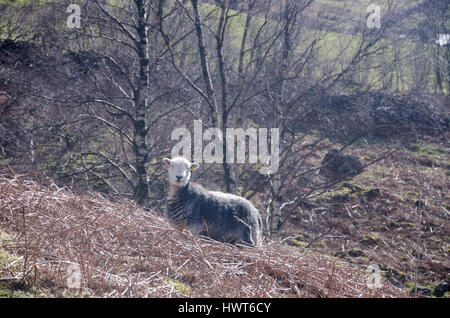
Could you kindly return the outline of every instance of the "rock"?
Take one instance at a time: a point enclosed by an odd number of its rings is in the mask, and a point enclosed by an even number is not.
[[[340,258],[342,258],[347,257],[347,253],[343,251],[338,251],[334,253],[334,256]]]
[[[372,200],[378,197],[380,194],[381,193],[380,188],[375,188],[370,190],[365,193],[366,197],[370,200]]]
[[[438,285],[434,288],[433,296],[440,297],[442,297],[445,293],[450,291],[448,282],[444,282]]]
[[[417,157],[417,161],[420,165],[428,167],[432,167],[435,166],[435,162],[434,162],[433,158],[432,158],[428,156]]]
[[[331,179],[337,179],[347,177],[352,177],[362,172],[363,170],[363,165],[359,159],[355,156],[351,155],[345,155],[340,152],[336,149],[331,149],[325,156],[321,164],[323,166],[320,170],[320,174],[325,177]]]
[[[429,288],[425,287],[417,286],[416,288],[416,292],[418,295],[425,296],[431,296],[432,294],[431,290]],[[411,294],[414,294],[414,288],[411,292]]]
[[[402,284],[402,285],[407,282],[410,278],[409,277],[406,273],[401,272],[393,268],[388,268],[387,266],[386,270],[386,274],[385,275],[388,280],[391,280],[396,281]]]
[[[402,288],[400,289],[404,288],[404,286],[401,282],[396,279],[392,277],[388,279],[389,282],[398,288]]]
[[[363,251],[359,250],[350,250],[348,253],[349,256],[352,257],[359,257],[364,256],[364,255]]]

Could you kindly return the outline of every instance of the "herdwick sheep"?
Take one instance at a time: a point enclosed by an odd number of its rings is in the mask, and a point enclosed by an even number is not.
[[[260,215],[257,209],[253,206],[251,202],[242,197],[217,191],[208,191],[199,185],[190,183],[191,171],[198,167],[198,164],[192,164],[184,158],[178,157],[173,159],[163,158],[168,170],[169,189],[165,206],[164,215],[174,227],[181,229],[186,228],[193,234],[206,236],[218,241],[234,244],[238,243],[253,246],[260,245],[262,240],[262,223]]]

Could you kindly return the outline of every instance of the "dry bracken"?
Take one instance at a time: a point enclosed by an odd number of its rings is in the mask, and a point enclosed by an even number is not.
[[[66,288],[70,264],[77,263],[80,269],[80,291],[97,297],[310,297],[405,297],[406,293],[386,282],[378,290],[366,287],[367,273],[360,269],[351,267],[332,258],[313,252],[268,242],[257,248],[238,247],[193,236],[186,231],[182,232],[173,228],[159,213],[146,211],[129,200],[114,200],[97,193],[78,194],[49,182],[44,186],[21,176],[0,175],[0,229],[10,234],[14,239],[1,241],[0,247],[25,258],[19,272],[10,273],[11,269],[0,268],[0,277],[13,276],[35,286],[51,285]]]

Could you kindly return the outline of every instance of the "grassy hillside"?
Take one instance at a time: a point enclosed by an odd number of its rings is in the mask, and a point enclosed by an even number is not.
[[[391,90],[408,91],[413,88],[418,75],[427,79],[426,89],[432,92],[436,90],[435,84],[435,76],[430,65],[424,68],[423,60],[433,63],[432,43],[422,43],[415,34],[424,18],[414,9],[420,2],[410,3],[398,2],[395,6],[396,23],[376,48],[387,47],[386,51],[363,63],[358,76],[353,79],[357,82],[361,82],[376,89],[387,85]],[[317,0],[306,11],[305,18],[315,20],[321,29],[310,28],[308,22],[303,26],[301,40],[303,44],[299,45],[297,50],[299,57],[314,39],[318,39],[316,57],[304,77],[311,76],[317,78],[322,78],[324,70],[323,65],[333,65],[333,72],[338,73],[349,64],[361,41],[361,28],[365,28],[366,9],[370,1],[366,0],[356,0],[351,2],[334,0]],[[229,15],[235,16],[230,20],[228,38],[229,43],[227,50],[239,51],[246,15],[232,10]],[[218,7],[213,4],[201,3],[201,11],[207,25],[212,26],[210,30],[215,30],[219,15]],[[12,4],[20,7],[32,3],[27,0],[20,0],[12,2],[8,0],[0,2],[0,4]],[[252,23],[260,26],[263,22],[263,18],[255,16]],[[27,32],[27,38],[32,38],[33,32]],[[211,59],[211,67],[214,68],[215,60]],[[0,38],[4,38],[0,26]],[[384,2],[379,4],[385,9]],[[41,0],[37,3],[46,2]]]
[[[321,20],[330,24],[334,24],[343,30],[351,32],[354,25],[361,21],[364,21],[368,14],[367,9],[370,4],[375,4],[380,6],[382,15],[385,13],[388,7],[388,1],[379,1],[375,2],[371,0],[354,0],[350,1],[330,0],[315,0],[311,7],[319,14]],[[416,9],[423,1],[419,0],[417,1],[393,1],[392,3],[397,17],[396,30],[397,31],[403,34],[407,34],[416,27],[420,21],[417,17],[420,17]]]
[[[373,2],[366,0],[347,1],[329,0],[314,1],[301,18],[307,20],[299,22],[302,32],[296,51],[298,56],[302,56],[304,52],[313,40],[319,40],[316,44],[317,51],[315,55],[314,66],[310,68],[308,76],[319,78],[324,75],[322,66],[333,65],[335,74],[340,72],[347,67],[354,56],[362,40],[361,32],[366,28],[367,6]],[[410,3],[398,2],[393,9],[396,23],[391,27],[384,37],[374,48],[384,52],[376,55],[372,59],[363,61],[360,66],[362,70],[355,81],[370,84],[373,89],[378,89],[387,84],[382,81],[386,79],[386,69],[389,69],[390,78],[388,86],[393,90],[408,91],[414,87],[415,79],[424,61],[433,61],[432,44],[420,41],[416,34],[411,34],[417,31],[419,24],[425,18],[413,9],[421,2]],[[228,37],[232,50],[239,51],[243,30],[247,14],[231,10],[231,16]],[[207,17],[206,22],[214,31],[219,17],[219,9],[213,4],[204,3],[201,7],[203,16]],[[435,76],[430,67],[423,76],[430,80],[427,89],[431,92],[435,90],[434,84]],[[263,17],[254,16],[253,21],[254,25],[262,25],[264,21]],[[380,2],[382,17],[386,12],[386,2]],[[311,24],[321,28],[319,29],[310,26]],[[420,59],[419,64],[415,59]],[[297,57],[293,56],[293,61]]]
[[[0,4],[4,4],[16,6],[20,7],[22,6],[29,5],[33,2],[30,0],[0,0]]]

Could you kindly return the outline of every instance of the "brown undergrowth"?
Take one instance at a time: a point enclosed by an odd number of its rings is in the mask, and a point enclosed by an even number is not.
[[[435,287],[449,280],[450,267],[449,248],[450,229],[448,225],[450,192],[448,161],[448,136],[437,139],[422,140],[409,148],[403,147],[392,156],[386,158],[365,169],[363,173],[337,186],[335,190],[317,197],[314,202],[318,206],[311,209],[304,208],[293,214],[286,227],[286,236],[294,237],[288,243],[301,247],[308,246],[313,249],[365,268],[370,264],[380,264],[383,275],[397,285],[412,291],[415,284],[430,289],[430,295]],[[367,161],[380,155],[383,151],[383,144],[376,144],[365,147],[361,146],[346,150],[352,154]]]
[[[99,297],[405,297],[406,293],[386,282],[379,289],[371,289],[366,286],[368,274],[364,271],[319,253],[268,242],[257,248],[237,247],[192,236],[188,233],[175,230],[156,212],[146,211],[130,201],[109,199],[97,193],[78,194],[49,182],[45,187],[25,177],[0,175],[0,230],[8,235],[1,236],[0,248],[21,260],[18,266],[4,265],[0,270],[0,280],[7,278],[16,282],[16,286],[46,288],[67,288],[68,280],[72,279],[74,263],[79,270],[80,285],[75,294]]]

